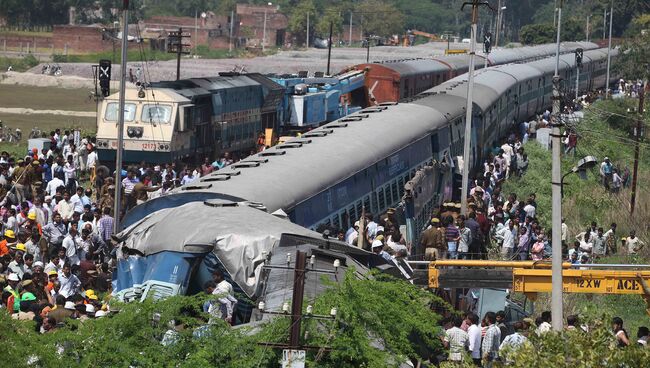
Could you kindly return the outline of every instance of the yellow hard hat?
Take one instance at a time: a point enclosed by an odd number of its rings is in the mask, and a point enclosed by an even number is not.
[[[13,230],[7,230],[4,232],[4,236],[8,238],[15,238],[15,234]]]
[[[18,243],[15,247],[16,250],[21,251],[26,251],[26,248],[24,244],[22,243]]]
[[[28,219],[32,220],[36,220],[37,218],[37,216],[35,212],[30,212],[27,217],[28,217]]]

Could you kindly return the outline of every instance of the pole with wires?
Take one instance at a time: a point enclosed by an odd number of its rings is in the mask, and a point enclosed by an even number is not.
[[[561,134],[560,130],[561,120],[561,106],[559,66],[561,31],[561,26],[562,0],[560,0],[557,11],[558,15],[557,26],[556,47],[555,70],[553,80],[552,112],[553,116],[552,121],[552,235],[552,290],[551,299],[552,326],[555,331],[561,331],[563,328],[563,310],[562,249],[561,234],[562,218],[561,197],[562,193],[561,164]]]
[[[121,49],[120,86],[118,108],[118,122],[117,137],[118,139],[116,151],[115,178],[114,213],[114,232],[116,233],[120,230],[121,208],[121,201],[122,183],[121,176],[123,156],[124,134],[125,91],[126,87],[127,52],[128,46],[128,16],[129,0],[123,0],[122,23],[122,42]]]
[[[461,213],[466,215],[467,211],[467,197],[469,189],[470,152],[471,148],[471,130],[472,124],[473,90],[475,63],[476,40],[478,16],[478,7],[482,5],[490,7],[489,3],[485,1],[474,0],[471,2],[464,2],[461,8],[462,11],[466,5],[472,6],[471,17],[470,50],[469,57],[468,85],[464,139],[463,163],[462,172]]]
[[[610,75],[611,55],[612,33],[613,10],[613,0],[611,0],[610,16],[609,23],[609,38],[608,42],[607,61],[606,83],[605,90],[606,88],[605,95],[606,100],[609,96],[610,88],[609,90],[610,82]]]
[[[634,162],[632,184],[631,192],[630,213],[632,217],[634,215],[637,189],[638,168],[640,152],[640,140],[642,135],[643,127],[643,117],[644,107],[645,89],[650,88],[647,79],[644,87],[640,89],[639,94],[638,115],[635,134],[635,143]]]

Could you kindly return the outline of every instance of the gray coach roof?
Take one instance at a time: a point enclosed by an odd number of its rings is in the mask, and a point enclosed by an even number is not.
[[[440,112],[420,104],[399,104],[399,110],[393,106],[385,106],[382,112],[360,112],[313,130],[308,133],[327,132],[326,136],[308,138],[306,133],[301,139],[294,139],[251,156],[237,163],[196,180],[176,190],[172,194],[151,200],[133,209],[134,213],[124,220],[126,225],[145,214],[189,200],[201,200],[209,198],[220,198],[224,196],[262,203],[270,213],[280,209],[288,211],[301,202],[342,181],[420,139],[446,122],[445,116]],[[282,148],[303,142],[300,148]],[[362,116],[368,116],[358,121],[346,121]],[[347,124],[346,127],[330,128],[339,124]],[[240,173],[226,178],[227,173]]]

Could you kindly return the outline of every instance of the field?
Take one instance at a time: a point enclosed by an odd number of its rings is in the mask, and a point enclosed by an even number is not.
[[[93,101],[88,100],[88,92],[84,89],[66,89],[46,87],[31,87],[12,85],[0,85],[0,108],[29,108],[35,110],[58,110],[92,112],[96,107]],[[23,140],[18,144],[0,142],[0,150],[22,155],[26,149],[27,142],[26,138],[34,127],[48,133],[56,128],[67,129],[80,128],[83,134],[93,134],[96,130],[96,122],[94,117],[80,117],[50,114],[22,114],[8,113],[0,111],[0,119],[5,127],[9,127],[14,130],[19,127],[23,133]]]
[[[80,111],[95,111],[96,106],[93,100],[89,100],[89,91],[84,89],[66,89],[46,87],[36,87],[13,85],[0,85],[0,107],[7,107],[30,108],[37,110],[57,110]]]

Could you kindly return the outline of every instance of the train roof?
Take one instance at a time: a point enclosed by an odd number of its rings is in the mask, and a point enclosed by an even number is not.
[[[407,76],[417,74],[424,72],[448,72],[448,67],[443,63],[434,59],[406,59],[404,60],[392,60],[375,63],[363,64],[364,66],[368,66],[372,68],[379,66],[380,67],[384,67],[392,70],[403,76]]]
[[[443,112],[448,121],[450,121],[459,116],[464,116],[466,109],[466,98],[450,94],[435,92],[427,94],[427,92],[404,101],[411,103],[425,106]],[[435,95],[436,95],[436,98],[424,98]]]
[[[132,210],[136,217],[189,200],[221,197],[224,192],[230,197],[262,203],[271,212],[281,209],[287,212],[298,204],[297,198],[310,198],[336,183],[343,181],[372,164],[391,156],[399,149],[410,145],[438,127],[430,125],[432,121],[444,124],[446,120],[444,114],[422,104],[399,104],[399,110],[393,106],[384,106],[380,112],[371,112],[367,109],[325,125],[284,143],[270,148],[230,166],[198,179],[168,195],[148,201]],[[404,116],[409,116],[407,129],[398,124],[404,121]],[[328,134],[323,136],[313,136],[319,134]],[[384,144],[389,139],[391,144]]]
[[[225,89],[229,89],[238,87],[255,86],[261,85],[258,78],[267,78],[257,73],[251,73],[256,75],[253,77],[248,74],[236,75],[224,75],[209,77],[203,77],[186,79],[175,81],[163,81],[152,83],[151,86],[155,88],[164,88],[173,90],[177,93],[190,99],[211,94],[215,91]]]

